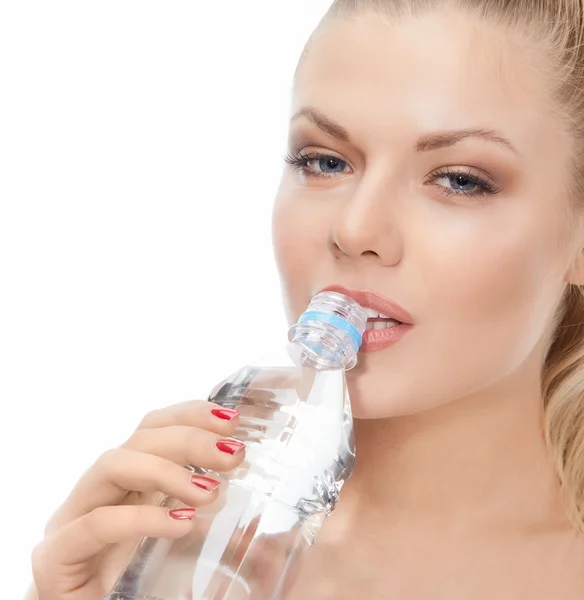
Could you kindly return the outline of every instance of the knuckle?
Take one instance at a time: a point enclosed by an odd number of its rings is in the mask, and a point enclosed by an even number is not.
[[[115,471],[116,471],[120,461],[122,451],[120,449],[115,448],[107,450],[99,456],[94,465],[94,470],[98,473],[104,475],[108,480]]]
[[[160,421],[161,414],[163,411],[163,409],[153,409],[147,413],[141,420],[138,425],[137,429],[148,428],[153,426]]]
[[[50,516],[45,524],[43,531],[43,539],[47,539],[49,538],[65,525],[67,524],[68,520],[67,518],[66,503],[64,503],[58,507],[56,511]]]
[[[43,530],[43,538],[45,539],[51,537],[55,532],[59,530],[61,524],[56,517],[51,517],[47,522]]]
[[[90,512],[81,517],[83,528],[93,536],[98,537],[104,522],[107,522],[107,518],[109,511],[106,507],[102,506],[96,508]]]
[[[148,438],[148,429],[144,428],[140,428],[135,430],[131,436],[122,444],[122,448],[129,449],[133,449],[142,447]]]
[[[50,537],[58,529],[60,524],[57,516],[53,514],[49,519],[45,525],[43,531],[43,537],[46,538]]]
[[[194,409],[192,408],[200,409],[207,405],[208,403],[207,401],[199,399],[192,399],[184,402],[179,405],[187,409],[187,410]]]
[[[209,404],[206,400],[196,399],[190,399],[178,405],[178,406],[182,406],[188,409],[192,408],[193,407],[201,407],[205,406]]]
[[[158,490],[162,482],[169,479],[175,466],[172,462],[160,457],[151,455],[144,455],[144,470],[147,471],[147,478],[153,483]]]
[[[31,563],[33,574],[35,580],[41,576],[46,571],[48,560],[50,556],[50,553],[47,547],[47,543],[43,541],[38,544],[32,549],[31,556]]]

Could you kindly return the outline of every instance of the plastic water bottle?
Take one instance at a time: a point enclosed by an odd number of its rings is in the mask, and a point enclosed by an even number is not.
[[[290,353],[295,366],[279,368],[244,367],[216,387],[208,400],[240,412],[240,424],[233,437],[246,443],[246,459],[240,467],[226,475],[193,466],[186,467],[197,473],[211,476],[223,482],[218,500],[209,506],[198,508],[191,532],[179,540],[145,538],[140,542],[127,567],[105,600],[274,600],[286,597],[325,519],[334,510],[341,488],[353,470],[355,455],[352,417],[344,372],[354,366],[367,318],[364,308],[351,299],[338,293],[324,292],[315,296],[307,310],[290,330]],[[180,502],[164,496],[161,505],[170,509],[185,507]]]

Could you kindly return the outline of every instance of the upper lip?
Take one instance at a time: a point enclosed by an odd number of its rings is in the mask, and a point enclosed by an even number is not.
[[[363,307],[374,310],[402,323],[412,325],[414,322],[413,318],[405,309],[395,302],[371,290],[367,289],[355,290],[357,289],[349,289],[339,285],[332,285],[322,289],[321,292],[336,292],[345,295],[354,300]]]

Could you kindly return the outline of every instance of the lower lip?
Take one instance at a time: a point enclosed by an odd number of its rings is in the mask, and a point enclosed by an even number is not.
[[[413,326],[408,324],[401,324],[390,328],[380,329],[368,329],[363,334],[363,341],[359,351],[364,352],[373,352],[382,350],[390,347],[398,343],[404,336],[407,332],[411,330]]]

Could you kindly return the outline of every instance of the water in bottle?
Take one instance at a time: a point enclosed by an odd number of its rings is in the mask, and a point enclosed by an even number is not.
[[[355,365],[367,317],[363,308],[350,298],[338,293],[324,292],[315,296],[307,310],[290,330],[290,351],[294,366],[278,368],[245,367],[217,386],[208,399],[220,405],[240,411],[240,423],[232,437],[246,443],[246,457],[241,466],[225,475],[191,465],[186,468],[222,481],[218,498],[213,504],[198,509],[189,534],[177,540],[146,538],[140,542],[128,565],[105,600],[283,600],[300,571],[302,564],[326,517],[333,511],[343,484],[352,473],[355,457],[352,417],[344,372]],[[164,496],[160,504],[169,509],[185,507],[180,502]]]

